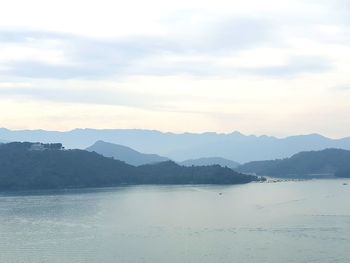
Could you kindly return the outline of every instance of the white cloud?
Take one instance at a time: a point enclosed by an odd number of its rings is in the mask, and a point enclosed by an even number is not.
[[[38,48],[28,47],[22,46],[0,45],[0,63],[12,62],[23,61],[36,61],[49,64],[65,64],[66,60],[62,51],[60,50]]]

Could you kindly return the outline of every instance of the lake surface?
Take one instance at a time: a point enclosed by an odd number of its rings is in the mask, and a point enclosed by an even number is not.
[[[69,263],[85,262],[102,263],[129,262],[176,263],[180,262],[207,263],[220,262],[255,263],[270,262],[276,263],[329,262],[350,262],[350,179],[270,183],[256,183],[234,186],[142,186],[102,189],[36,192],[0,194],[0,262],[8,263],[31,262]]]

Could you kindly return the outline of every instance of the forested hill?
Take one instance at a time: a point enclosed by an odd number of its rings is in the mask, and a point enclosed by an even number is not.
[[[339,149],[326,149],[321,151],[311,151],[298,153],[289,158],[265,161],[250,162],[238,167],[238,171],[248,173],[254,173],[258,175],[277,177],[294,178],[324,178],[336,176],[341,177],[350,177],[350,151]]]
[[[193,166],[189,167],[181,166],[172,161],[166,161],[161,163],[144,165],[138,167],[139,171],[147,175],[143,177],[153,181],[163,184],[173,183],[177,183],[185,182],[189,184],[231,184],[234,177],[235,183],[246,183],[256,179],[257,178],[235,172],[231,169],[226,167],[221,167],[220,165],[200,166]]]
[[[227,168],[223,168],[219,166],[195,167],[183,167],[171,162],[164,162],[159,164],[136,167],[115,159],[105,157],[96,153],[82,150],[64,150],[61,144],[19,143],[0,144],[0,190],[27,189],[39,189],[97,187],[116,186],[126,184],[232,184],[247,183],[257,179],[256,177],[244,175]]]

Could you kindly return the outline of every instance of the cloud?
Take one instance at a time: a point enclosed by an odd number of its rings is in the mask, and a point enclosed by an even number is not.
[[[55,87],[34,87],[25,83],[0,83],[0,94],[2,98],[13,98],[28,101],[41,101],[61,103],[108,105],[115,105],[133,107],[143,109],[143,108],[154,109],[161,109],[162,105],[161,101],[157,95],[135,94],[131,92],[95,88],[91,89],[87,88],[83,89],[79,89],[70,87],[63,87],[59,89]]]
[[[24,82],[0,82],[0,92],[2,89],[19,88],[32,87],[32,84]]]
[[[259,75],[275,77],[293,77],[300,74],[321,73],[332,69],[333,65],[331,61],[323,57],[307,56],[297,56],[295,57],[291,57],[289,61],[285,65],[265,67],[249,69],[242,69],[241,71],[244,73],[254,74]]]
[[[207,55],[219,57],[245,50],[265,42],[272,38],[270,24],[265,21],[245,18],[226,18],[220,19],[204,20],[182,31],[178,30],[169,35],[151,36],[143,35],[122,37],[111,39],[92,38],[68,34],[40,31],[0,31],[0,41],[1,47],[11,49],[2,61],[0,53],[0,64],[3,68],[0,74],[20,77],[61,79],[78,78],[94,79],[128,75],[141,72],[145,74],[154,74],[153,70],[148,71],[144,68],[137,68],[138,65],[148,61],[157,63],[154,58],[162,58],[170,56],[180,56]],[[185,74],[208,73],[208,70],[198,69],[194,64],[191,70],[190,65],[179,65],[184,69],[180,73]],[[159,71],[169,75],[177,74],[178,70],[172,71],[173,67],[169,65],[160,65]],[[45,59],[39,59],[39,54],[46,51]],[[169,69],[166,73],[160,68]],[[153,65],[149,65],[150,68],[158,68]],[[17,53],[23,54],[18,58]]]
[[[237,77],[242,74],[263,77],[294,77],[305,74],[326,72],[334,67],[334,62],[331,58],[331,54],[324,53],[316,54],[311,50],[307,50],[303,53],[293,52],[297,41],[304,41],[309,37],[310,42],[318,42],[323,44],[331,39],[339,41],[343,44],[348,39],[340,36],[337,25],[331,21],[320,24],[328,13],[327,6],[332,11],[337,4],[330,5],[326,2],[315,3],[311,0],[291,5],[294,13],[300,6],[305,8],[298,18],[293,14],[284,14],[282,9],[283,5],[277,4],[278,8],[273,11],[241,15],[230,13],[216,13],[205,10],[194,9],[188,10],[177,10],[175,15],[162,20],[162,30],[154,34],[132,34],[110,38],[92,37],[60,32],[33,30],[0,30],[0,77],[44,79],[112,79],[138,75],[166,76],[183,75],[198,77],[208,76]],[[277,49],[284,49],[288,60],[283,65],[250,67],[226,65],[221,62],[229,58],[235,61],[242,52],[253,51],[257,49],[264,50],[264,48]],[[11,47],[6,53],[5,60],[1,55],[1,50]],[[315,8],[313,16],[308,8]],[[343,0],[336,3],[344,5]],[[282,12],[277,16],[276,11]],[[258,8],[264,8],[263,4]]]
[[[19,49],[23,54],[22,59],[9,59],[3,62],[7,70],[3,70],[3,74],[21,77],[62,79],[77,78],[101,78],[116,75],[128,66],[133,60],[152,55],[156,50],[160,48],[155,40],[156,45],[147,38],[139,39],[100,40],[96,39],[59,33],[31,31],[19,31],[15,32],[0,32],[1,45],[12,47],[14,53],[18,53]],[[38,58],[31,56],[34,52],[27,47],[42,53],[43,49],[54,51],[60,50],[63,57],[63,63],[57,63],[49,58],[44,61]],[[25,51],[22,47],[26,47]]]
[[[51,102],[56,103],[80,104],[91,105],[122,106],[153,111],[185,112],[198,113],[198,111],[194,111],[183,109],[177,105],[180,103],[187,103],[196,99],[202,100],[197,95],[194,99],[193,95],[188,95],[186,99],[170,94],[147,93],[139,90],[133,91],[129,91],[125,89],[118,89],[118,87],[113,88],[104,86],[100,83],[101,87],[88,87],[82,88],[74,87],[74,84],[58,86],[62,84],[48,86],[44,84],[37,86],[30,85],[29,83],[14,83],[0,82],[0,98],[9,98],[21,101]],[[64,84],[64,79],[59,81]]]

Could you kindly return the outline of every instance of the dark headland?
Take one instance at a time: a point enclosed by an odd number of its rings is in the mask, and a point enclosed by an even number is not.
[[[163,162],[138,166],[129,165],[124,162],[103,156],[94,152],[90,152],[83,150],[65,150],[60,143],[54,144],[47,144],[23,142],[13,142],[0,145],[0,190],[13,190],[74,188],[97,187],[105,187],[125,185],[148,184],[241,184],[261,180],[257,177],[236,172],[229,168],[219,166],[219,165],[188,167],[182,166],[170,161]]]

